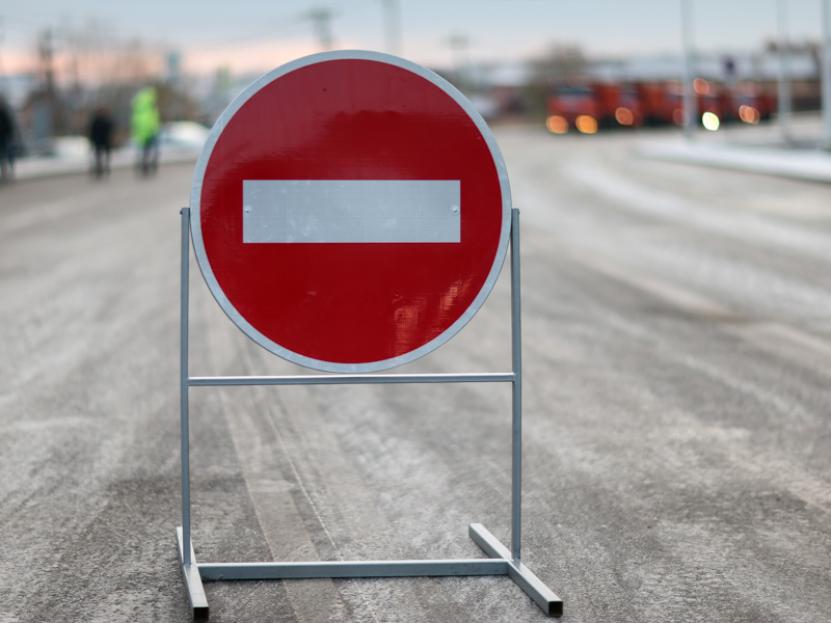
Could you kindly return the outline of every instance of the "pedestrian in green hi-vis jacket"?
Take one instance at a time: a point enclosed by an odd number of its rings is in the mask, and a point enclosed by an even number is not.
[[[144,87],[134,97],[132,103],[131,127],[134,140],[140,150],[141,155],[138,165],[141,174],[148,175],[155,172],[157,168],[159,152],[158,147],[158,137],[161,125],[160,115],[156,103],[156,90],[152,87]]]

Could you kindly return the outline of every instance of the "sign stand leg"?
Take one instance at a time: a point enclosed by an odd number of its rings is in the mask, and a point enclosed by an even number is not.
[[[549,616],[562,616],[562,600],[544,584],[526,567],[521,562],[521,522],[522,458],[522,365],[521,342],[521,294],[519,209],[513,208],[511,212],[511,312],[513,381],[512,386],[512,480],[511,503],[511,547],[510,551],[503,545],[481,524],[470,524],[469,529],[469,536],[483,551],[493,558],[508,560],[508,575]]]
[[[180,211],[181,217],[181,262],[180,285],[180,433],[182,526],[177,529],[178,548],[181,567],[194,619],[207,620],[209,611],[198,568],[193,551],[191,539],[189,454],[189,367],[188,363],[189,343],[189,260],[190,208],[184,208]]]
[[[522,391],[519,223],[519,210],[511,209],[511,285],[512,373],[359,375],[258,377],[190,377],[188,369],[189,275],[190,208],[181,210],[182,238],[180,348],[180,394],[182,526],[177,529],[179,560],[194,620],[207,620],[209,611],[202,581],[330,578],[507,575],[549,616],[562,616],[563,602],[521,562]],[[189,454],[189,390],[192,386],[342,384],[444,383],[459,382],[512,382],[512,479],[511,502],[511,546],[510,551],[482,525],[477,523],[469,525],[469,537],[490,557],[484,559],[288,562],[197,563],[191,541]]]
[[[522,367],[521,344],[521,290],[520,267],[519,226],[519,209],[513,208],[511,214],[511,288],[512,366],[514,377],[512,388],[512,448],[511,549],[512,558],[518,562],[521,557],[521,490],[522,468]]]

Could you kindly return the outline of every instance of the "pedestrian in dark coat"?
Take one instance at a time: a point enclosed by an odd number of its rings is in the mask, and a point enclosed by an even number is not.
[[[94,152],[94,163],[93,174],[97,177],[101,177],[110,173],[110,161],[112,145],[112,138],[114,127],[112,116],[105,107],[100,107],[94,112],[90,122],[88,136]]]
[[[13,174],[15,155],[15,148],[16,128],[12,112],[6,101],[0,98],[0,182],[10,180]]]

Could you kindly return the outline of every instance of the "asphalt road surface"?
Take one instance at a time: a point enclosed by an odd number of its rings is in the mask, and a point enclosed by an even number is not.
[[[529,127],[498,131],[523,224],[525,419],[524,560],[565,602],[565,621],[662,623],[691,621],[820,623],[828,620],[831,601],[831,194],[826,186],[639,159],[627,135],[553,138]],[[176,560],[174,530],[179,521],[178,352],[179,209],[188,200],[191,166],[175,165],[146,182],[120,170],[102,184],[79,176],[18,183],[0,193],[0,622],[61,621],[187,621],[190,616]],[[482,555],[466,534],[469,522],[480,522],[509,543],[510,399],[507,386],[421,386],[192,389],[193,542],[199,561],[239,561],[474,557]],[[521,590],[505,577],[212,583],[205,585],[214,621],[526,622],[546,619]],[[192,374],[269,374],[300,371],[255,346],[224,318],[192,264]],[[471,325],[442,349],[401,370],[449,372],[510,369],[508,270]]]

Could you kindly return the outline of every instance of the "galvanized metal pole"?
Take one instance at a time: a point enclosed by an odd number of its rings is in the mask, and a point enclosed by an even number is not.
[[[831,0],[822,0],[822,13],[821,17],[822,25],[822,46],[821,53],[822,55],[821,72],[823,123],[823,135],[821,143],[823,148],[831,151]]]
[[[791,91],[789,79],[787,22],[787,7],[786,0],[777,0],[777,21],[778,41],[777,45],[779,58],[778,77],[778,119],[783,138],[787,142],[791,140],[790,127],[790,118],[792,109],[791,100]]]
[[[188,333],[189,315],[189,245],[190,223],[190,208],[184,208],[180,211],[181,217],[181,261],[180,284],[180,421],[182,509],[182,541],[183,563],[186,567],[191,564],[191,541],[189,467],[189,376],[188,355],[189,337]]]
[[[521,342],[521,286],[520,263],[519,222],[519,210],[513,207],[511,215],[511,315],[512,337],[512,370],[514,377],[512,388],[512,463],[511,534],[511,555],[516,562],[521,559],[521,527],[522,453],[522,365]]]
[[[681,18],[681,30],[683,50],[683,75],[682,79],[683,115],[683,128],[684,134],[688,140],[693,138],[697,120],[697,103],[694,91],[694,55],[692,39],[692,13],[691,0],[680,0]]]

